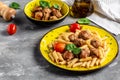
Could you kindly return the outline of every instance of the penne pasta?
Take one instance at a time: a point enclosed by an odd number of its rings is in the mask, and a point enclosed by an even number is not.
[[[75,33],[71,32],[65,32],[59,35],[57,39],[56,37],[56,40],[52,42],[48,46],[48,47],[50,51],[50,53],[48,55],[51,60],[52,61],[60,65],[65,65],[67,67],[72,68],[79,67],[90,68],[94,66],[98,66],[103,63],[106,58],[107,54],[108,53],[110,49],[108,44],[106,43],[109,43],[105,40],[107,40],[107,37],[101,37],[98,32],[94,31],[86,30],[87,31],[83,30],[85,32],[81,33],[83,31],[81,30],[76,30],[76,32]],[[63,51],[64,52],[55,52],[58,51],[54,49],[55,42],[56,43],[60,43],[58,42],[62,43],[66,43],[64,44],[67,45],[69,45],[68,50],[67,48],[66,50],[66,46],[65,47]],[[91,37],[86,38],[86,35],[83,35],[87,32],[90,36]],[[73,53],[77,51],[74,50],[76,49],[78,49],[78,51],[80,47],[80,52],[75,54],[76,53]],[[73,47],[74,49],[73,48],[74,52],[72,50]],[[62,48],[64,47],[63,45]],[[70,45],[68,44],[72,44]],[[60,47],[61,49],[61,46]]]
[[[99,55],[98,53],[99,57],[99,58],[103,58],[104,57],[104,53],[103,48],[99,47]]]
[[[95,64],[97,67],[100,63],[100,59],[97,59]]]
[[[91,63],[91,61],[88,61],[86,65],[87,68],[89,68]]]
[[[72,67],[74,68],[75,67],[79,67],[84,63],[82,62],[78,62],[74,64],[73,65]]]
[[[56,63],[60,62],[59,61],[58,55],[57,55],[56,51],[52,51],[54,52],[52,54],[54,58]]]
[[[71,60],[70,64],[67,65],[67,67],[72,67],[78,60],[78,58],[73,58],[75,59]]]
[[[101,59],[100,60],[100,64],[104,62],[105,58]]]
[[[48,55],[53,62],[55,61],[53,56],[52,53],[49,53]]]
[[[88,57],[84,58],[82,58],[78,61],[84,62],[87,61],[91,61],[92,59],[92,57]]]
[[[104,41],[109,37],[107,37],[106,36],[101,39],[103,41]]]
[[[68,42],[70,41],[68,37],[70,35],[74,33],[68,32],[64,32],[66,33],[62,33],[60,37],[64,40]],[[66,35],[65,36],[65,34],[66,34]]]
[[[96,62],[97,58],[96,57],[92,59],[94,60],[91,61],[90,67],[94,66]]]
[[[62,39],[57,39],[56,42],[61,42],[67,44],[71,44],[73,42],[66,41]]]
[[[65,59],[64,61],[58,63],[61,65],[65,65],[66,63]]]
[[[60,61],[64,61],[63,57],[62,57],[61,53],[57,52],[56,52],[58,57]]]
[[[87,65],[87,62],[83,62],[81,66],[84,67],[88,66]]]

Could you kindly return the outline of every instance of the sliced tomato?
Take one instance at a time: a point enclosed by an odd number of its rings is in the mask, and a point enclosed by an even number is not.
[[[9,24],[7,28],[7,31],[9,35],[12,35],[16,33],[17,28],[15,24]]]
[[[58,42],[54,44],[54,49],[58,52],[63,52],[65,49],[66,44],[59,42]]]
[[[81,28],[80,24],[76,23],[74,23],[70,25],[70,30],[71,32],[75,32],[77,29],[81,29]]]

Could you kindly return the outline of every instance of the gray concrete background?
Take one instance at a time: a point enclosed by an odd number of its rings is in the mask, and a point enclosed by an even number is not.
[[[8,4],[14,1],[17,2],[21,5],[21,9],[17,10],[17,14],[14,20],[9,22],[5,22],[0,16],[0,80],[120,80],[120,54],[118,54],[117,58],[109,65],[106,67],[100,70],[89,73],[73,72],[66,71],[55,67],[50,64],[44,59],[40,53],[38,48],[40,39],[41,39],[44,34],[50,30],[61,25],[68,24],[75,22],[78,19],[75,19],[69,16],[63,21],[57,24],[52,26],[44,27],[40,25],[36,25],[30,22],[25,16],[23,11],[24,7],[25,4],[32,0],[0,0],[7,4]],[[7,34],[6,29],[7,29],[7,25],[11,23],[15,23],[17,26],[17,33],[11,36]],[[119,40],[120,38],[118,35],[117,39]]]

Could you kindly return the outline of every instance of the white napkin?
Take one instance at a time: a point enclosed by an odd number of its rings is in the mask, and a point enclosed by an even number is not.
[[[95,9],[95,11],[96,11],[106,16],[111,19],[116,20],[114,21],[120,22],[120,0],[93,0],[94,5]]]
[[[95,13],[94,13],[90,16],[88,18],[99,25],[103,27],[109,31],[117,35],[120,34],[120,0],[92,0],[94,5]]]

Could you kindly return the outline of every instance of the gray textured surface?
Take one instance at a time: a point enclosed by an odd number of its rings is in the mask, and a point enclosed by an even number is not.
[[[53,26],[49,27],[47,27],[37,26],[31,23],[25,16],[23,12],[24,5],[31,0],[0,0],[0,1],[4,1],[7,4],[11,3],[13,1],[20,3],[21,7],[21,9],[17,11],[17,13],[16,17],[13,21],[9,22],[5,22],[1,17],[0,20],[0,80],[120,80],[120,54],[118,54],[117,58],[108,66],[98,71],[93,72],[84,74],[79,72],[75,73],[76,72],[71,72],[65,71],[55,67],[50,64],[41,56],[39,51],[38,48],[39,42],[43,35],[48,31],[58,26],[75,22],[78,19],[74,19],[68,16],[64,21]],[[15,35],[9,36],[6,31],[7,26],[9,23],[13,23],[17,24],[17,32]],[[119,35],[117,38],[120,39]]]

